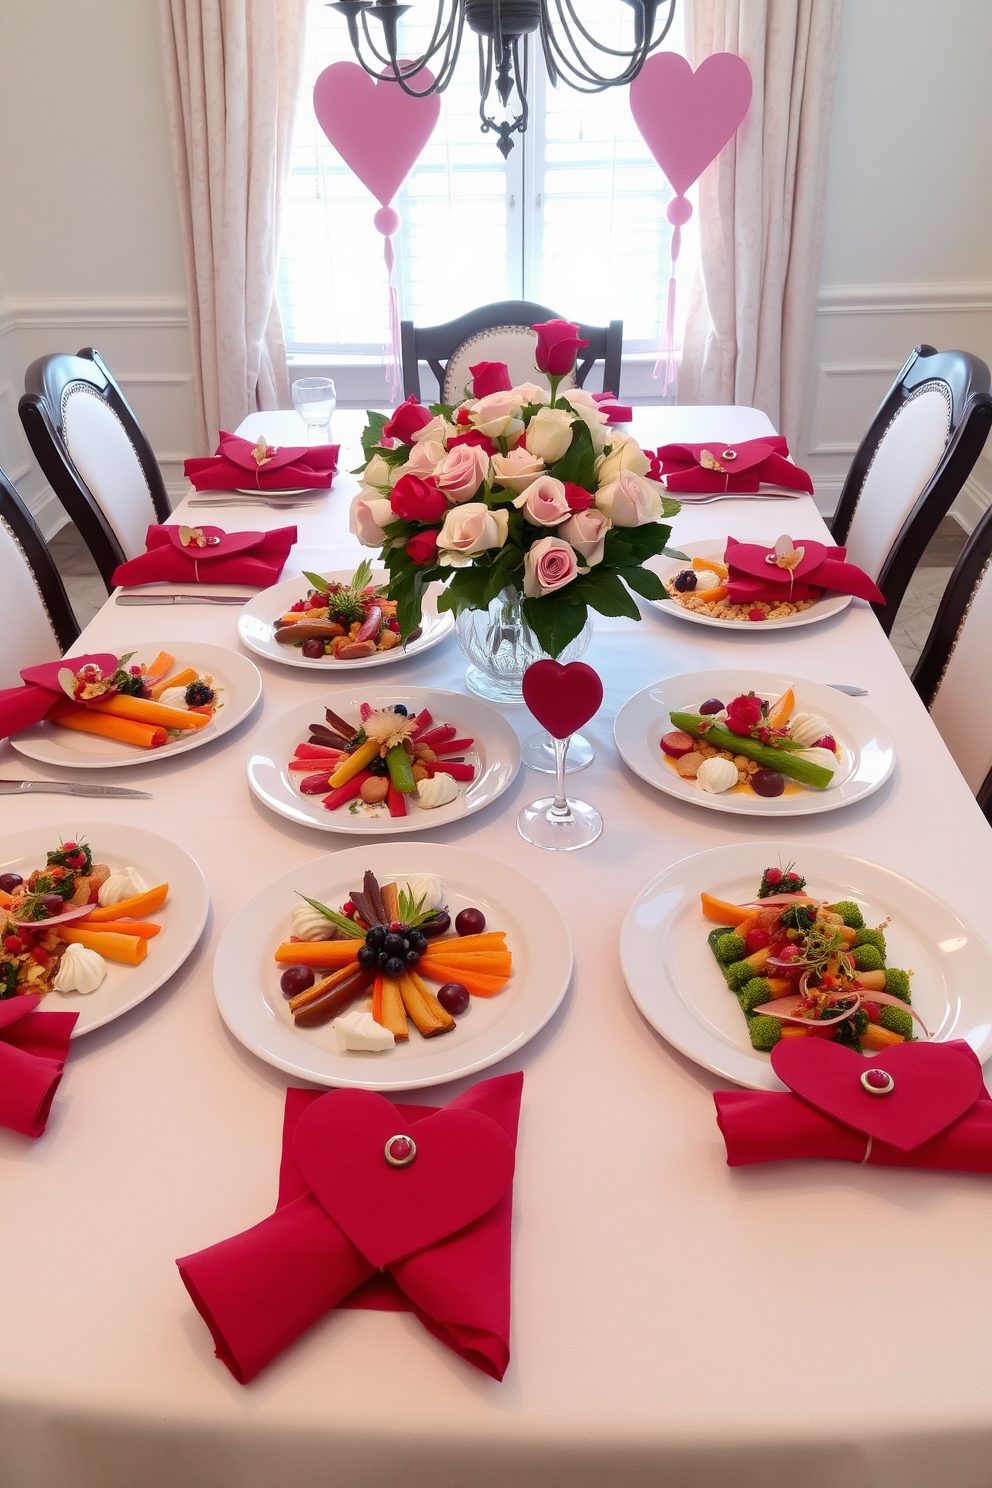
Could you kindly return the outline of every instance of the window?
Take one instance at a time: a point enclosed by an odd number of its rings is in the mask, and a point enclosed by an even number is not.
[[[669,272],[670,227],[664,213],[672,192],[633,125],[626,88],[588,95],[548,84],[539,45],[530,44],[531,117],[528,130],[504,163],[492,135],[480,132],[477,57],[474,39],[466,29],[458,73],[443,95],[438,127],[394,204],[404,223],[394,242],[400,315],[423,325],[444,321],[487,301],[522,297],[550,305],[567,317],[598,324],[622,317],[625,325],[625,395],[660,396],[651,373],[661,331]],[[279,292],[289,352],[295,363],[333,363],[342,402],[360,401],[381,390],[389,311],[383,242],[372,221],[377,204],[325,139],[312,110],[312,89],[317,76],[331,61],[354,60],[343,21],[318,0],[311,0],[305,67],[285,206]],[[618,1],[586,0],[578,12],[604,41],[629,45],[632,10]],[[400,25],[404,53],[416,56],[423,48],[434,6],[412,5]],[[684,233],[679,272],[681,304],[685,305],[696,252],[692,224]],[[664,46],[681,49],[677,20]]]

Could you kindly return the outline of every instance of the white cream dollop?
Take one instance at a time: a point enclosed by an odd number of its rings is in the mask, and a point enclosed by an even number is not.
[[[790,737],[805,748],[815,745],[820,739],[833,734],[833,730],[826,720],[814,713],[800,712],[795,715],[789,724],[788,731]]]
[[[188,710],[185,695],[186,691],[185,687],[173,687],[165,690],[160,696],[158,700],[164,706],[182,710]]]
[[[103,957],[93,950],[78,944],[69,944],[62,955],[52,985],[56,992],[65,993],[74,991],[83,994],[93,993],[100,985],[106,976],[106,963]]]
[[[694,591],[689,592],[701,592],[720,587],[723,581],[711,570],[698,570],[696,573],[696,583]]]
[[[794,758],[799,758],[820,766],[832,772],[836,772],[838,765],[837,759],[833,752],[823,748],[810,748],[792,751]]]
[[[423,808],[432,809],[448,804],[457,798],[459,788],[453,777],[444,772],[439,772],[432,777],[419,781],[417,789],[418,804]]]
[[[404,880],[396,880],[397,888],[407,894],[414,905],[423,900],[422,910],[434,910],[443,908],[445,901],[444,887],[441,879],[432,875],[414,875]]]
[[[292,908],[290,917],[291,925],[291,933],[303,941],[316,941],[334,938],[337,929],[330,920],[304,900],[299,900]]]
[[[376,1022],[370,1010],[360,1008],[348,1012],[333,1021],[332,1027],[342,1050],[354,1050],[372,1052],[383,1052],[396,1046],[393,1033]]]
[[[721,793],[738,784],[738,770],[731,760],[716,756],[707,758],[697,771],[696,782],[699,787],[710,793]]]
[[[98,902],[101,907],[108,907],[148,891],[149,886],[133,866],[127,866],[108,877],[100,886],[98,894]]]

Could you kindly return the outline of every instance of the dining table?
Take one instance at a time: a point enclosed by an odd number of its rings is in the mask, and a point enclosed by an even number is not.
[[[573,939],[574,973],[558,1012],[531,1041],[482,1075],[404,1097],[413,1103],[444,1103],[487,1075],[524,1071],[514,1190],[511,1364],[498,1383],[437,1342],[410,1312],[335,1309],[244,1387],[220,1364],[174,1262],[254,1224],[275,1208],[285,1088],[295,1082],[238,1043],[219,1016],[212,983],[213,952],[230,921],[268,882],[355,840],[274,816],[249,790],[245,768],[255,732],[301,701],[321,705],[338,679],[256,657],[265,689],[257,709],[228,735],[189,754],[98,775],[149,792],[150,799],[81,801],[50,795],[0,799],[5,834],[39,824],[65,835],[77,820],[138,826],[180,843],[204,870],[212,904],[203,936],[179,972],[141,1006],[74,1042],[45,1134],[35,1142],[0,1129],[0,1482],[3,1488],[416,1488],[911,1488],[988,1484],[992,1475],[992,1182],[982,1175],[807,1161],[729,1168],[712,1096],[729,1084],[678,1052],[642,1018],[626,988],[617,947],[624,915],[644,884],[666,867],[714,847],[757,841],[801,865],[804,849],[832,847],[892,869],[948,901],[989,945],[992,833],[869,605],[857,599],[839,614],[810,627],[721,629],[692,624],[641,601],[641,620],[596,617],[586,659],[603,679],[603,705],[584,730],[596,758],[568,784],[603,815],[603,835],[582,852],[541,853],[516,832],[519,808],[547,791],[549,777],[523,768],[495,803],[420,839],[464,848],[532,878],[554,901]],[[615,716],[631,694],[665,677],[716,668],[754,669],[860,688],[895,740],[896,769],[875,794],[837,811],[771,820],[705,810],[655,790],[623,765],[612,738]],[[347,527],[363,413],[338,409],[330,437],[343,448],[333,487],[284,511],[256,503],[175,509],[172,521],[243,531],[295,525],[299,534],[282,577],[355,565],[363,553]],[[238,651],[237,605],[123,607],[112,594],[77,642],[79,653],[204,641]],[[743,497],[682,509],[673,521],[673,544],[711,538],[825,540],[826,528],[812,497],[772,501]],[[629,430],[645,447],[676,440],[734,442],[774,432],[763,412],[743,407],[637,407]],[[375,672],[375,682],[465,691],[466,659],[454,639]],[[294,412],[252,413],[237,432],[275,444],[307,442]],[[0,776],[86,781],[91,775],[26,760],[2,742]],[[497,705],[523,740],[535,723],[523,705]]]

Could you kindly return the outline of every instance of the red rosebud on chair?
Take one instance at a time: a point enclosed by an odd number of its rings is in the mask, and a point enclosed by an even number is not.
[[[432,419],[431,412],[412,395],[397,408],[382,430],[383,437],[397,439],[400,443],[409,444],[413,442],[413,436]]]
[[[537,332],[536,363],[538,370],[550,376],[561,377],[571,372],[575,365],[579,351],[590,344],[579,338],[577,324],[558,319],[531,327]]]
[[[431,522],[441,520],[448,508],[448,502],[444,493],[440,491],[432,478],[423,479],[412,474],[407,474],[400,479],[393,488],[390,500],[392,511],[399,517],[409,520]]]
[[[468,368],[473,379],[473,394],[476,400],[497,392],[509,391],[513,386],[507,365],[500,362],[481,362]]]
[[[436,560],[438,532],[433,529],[428,529],[413,536],[408,540],[405,550],[415,564],[419,566],[428,566]]]

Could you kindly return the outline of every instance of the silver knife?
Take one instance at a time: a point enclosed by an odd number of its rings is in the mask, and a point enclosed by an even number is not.
[[[137,798],[152,799],[152,793],[118,786],[42,780],[12,780],[0,778],[0,795],[43,793],[51,793],[85,797],[124,798]]]
[[[845,684],[827,684],[831,688],[852,697],[860,697],[868,695],[868,690],[857,686]]]
[[[132,606],[183,604],[231,604],[242,606],[249,602],[247,596],[191,594],[185,593],[148,595],[144,594],[119,593],[116,597],[116,604]]]

